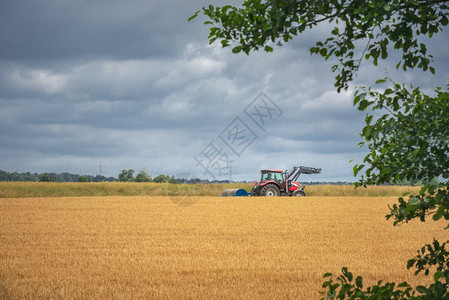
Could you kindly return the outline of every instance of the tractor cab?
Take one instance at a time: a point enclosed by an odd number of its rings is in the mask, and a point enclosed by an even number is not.
[[[261,170],[261,182],[274,181],[278,183],[278,184],[282,186],[284,185],[283,170]]]

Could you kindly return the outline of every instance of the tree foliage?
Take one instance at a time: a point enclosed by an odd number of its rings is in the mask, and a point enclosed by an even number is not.
[[[39,175],[39,182],[57,182],[57,178],[54,176],[49,176],[51,175],[47,173],[43,173]]]
[[[78,177],[78,182],[90,182],[93,180],[89,179],[91,178],[85,175],[81,175],[79,176]]]
[[[94,176],[90,175],[86,175],[72,174],[67,172],[59,173],[46,173],[48,174],[42,173],[41,174],[35,173],[25,172],[21,173],[15,172],[11,173],[6,171],[0,170],[0,181],[26,181],[37,182],[41,178],[46,179],[50,178],[58,182],[79,182],[80,176],[84,180],[86,177],[88,182],[109,182],[116,181],[116,178],[112,177],[107,177],[100,175],[96,175]]]
[[[443,219],[449,221],[449,84],[446,89],[436,88],[434,96],[426,95],[417,88],[409,88],[391,81],[392,86],[382,90],[362,87],[355,93],[354,104],[359,110],[366,111],[365,125],[361,134],[365,141],[361,145],[366,145],[369,150],[362,164],[354,166],[354,175],[364,172],[356,186],[365,186],[369,184],[395,183],[405,180],[422,180],[427,182],[416,195],[405,195],[399,198],[398,203],[390,207],[390,212],[385,218],[394,220],[394,225],[417,218],[423,222],[429,219],[436,221]],[[441,243],[434,239],[433,244],[428,244],[422,247],[417,256],[408,261],[407,268],[416,268],[415,275],[423,271],[426,276],[433,272],[434,282],[428,286],[421,285],[414,289],[405,282],[396,286],[393,282],[382,285],[382,281],[366,290],[362,289],[361,279],[352,282],[352,274],[344,268],[336,283],[331,275],[326,274],[325,278],[330,277],[322,286],[328,290],[326,297],[340,299],[373,298],[377,297],[399,299],[449,299],[449,241]],[[377,83],[385,82],[389,79],[381,79]],[[449,228],[448,222],[445,229]]]
[[[123,182],[133,182],[135,179],[133,173],[134,175],[134,170],[132,169],[127,169],[129,170],[124,169],[119,173],[118,177],[118,181]]]
[[[354,102],[358,109],[367,112],[365,120],[366,124],[361,134],[366,141],[360,144],[368,146],[369,151],[362,164],[354,166],[354,174],[364,173],[357,185],[364,186],[371,184],[396,183],[405,180],[422,180],[427,182],[416,195],[405,195],[399,198],[398,203],[390,207],[390,212],[385,218],[394,220],[394,225],[417,218],[423,222],[429,219],[436,221],[443,219],[449,222],[449,85],[445,90],[437,88],[433,97],[421,92],[419,88],[409,88],[391,81],[392,86],[382,90],[363,87],[356,92]],[[342,268],[342,274],[336,278],[331,274],[325,274],[323,287],[327,291],[324,296],[334,299],[410,299],[449,299],[449,241],[441,243],[435,239],[432,244],[424,245],[416,256],[408,261],[407,269],[415,268],[415,274],[422,272],[427,276],[433,274],[433,283],[427,286],[422,285],[412,288],[408,283],[404,282],[396,286],[395,283],[381,283],[363,289],[362,279],[359,275],[353,282],[354,277],[346,268]],[[388,79],[381,79],[377,83],[383,83]],[[448,222],[445,229],[449,228]]]
[[[247,0],[239,7],[228,5],[221,7],[211,5],[203,8],[202,13],[209,18],[204,24],[210,25],[209,43],[219,40],[223,47],[232,46],[232,52],[236,53],[243,52],[247,54],[262,49],[268,52],[273,51],[274,45],[280,45],[291,40],[296,36],[322,23],[331,23],[329,37],[323,41],[317,41],[310,51],[327,59],[334,57],[338,62],[332,68],[337,74],[335,84],[338,90],[346,88],[364,59],[371,60],[374,65],[378,64],[379,59],[386,59],[391,48],[401,51],[402,55],[397,65],[405,70],[412,68],[435,71],[430,64],[432,57],[427,51],[426,45],[418,40],[419,35],[431,37],[448,24],[449,1],[431,0],[316,0],[306,1],[284,0]],[[199,10],[190,19],[197,17]]]
[[[323,23],[331,24],[329,35],[325,40],[317,41],[309,51],[326,59],[333,58],[337,61],[331,70],[337,73],[335,85],[338,91],[346,89],[364,60],[371,61],[376,67],[380,59],[386,59],[393,50],[401,54],[395,67],[405,71],[416,68],[435,73],[435,68],[431,65],[433,57],[428,51],[422,37],[431,38],[448,24],[449,0],[327,0],[323,1],[269,0],[245,0],[241,6],[203,7],[202,13],[208,18],[205,24],[210,26],[209,43],[220,41],[223,47],[231,46],[234,53],[242,52],[247,54],[262,49],[271,53],[276,45],[281,45],[294,37]],[[427,95],[418,88],[407,87],[388,79],[381,79],[377,83],[389,83],[389,87],[380,90],[360,86],[355,94],[354,105],[360,110],[366,112],[366,124],[361,133],[369,152],[362,163],[354,167],[354,175],[363,174],[357,186],[365,186],[369,184],[396,183],[407,181],[419,181],[425,183],[418,194],[400,197],[398,203],[390,207],[390,212],[385,218],[394,220],[394,225],[417,218],[422,221],[431,220],[449,219],[449,86],[445,89],[436,86],[434,95]],[[415,273],[433,274],[433,284],[413,288],[406,282],[398,284],[379,281],[377,285],[364,288],[362,276],[355,277],[346,267],[342,268],[342,274],[336,277],[328,272],[325,276],[323,297],[335,299],[449,299],[449,253],[447,249],[449,242],[441,243],[435,240],[430,244],[423,246],[416,256],[408,261],[407,268],[416,268]],[[201,11],[197,11],[189,20],[196,18]]]
[[[437,88],[433,97],[421,92],[419,88],[409,90],[405,86],[392,82],[392,87],[387,88],[382,91],[364,87],[356,92],[354,102],[360,111],[368,111],[365,119],[366,125],[363,129],[361,134],[364,139],[369,152],[364,159],[363,163],[354,167],[355,176],[363,169],[364,173],[358,185],[390,183],[396,183],[402,180],[423,180],[428,183],[423,186],[418,195],[410,195],[408,201],[401,197],[398,204],[393,205],[387,218],[395,217],[395,224],[417,218],[424,222],[427,215],[433,215],[434,221],[443,218],[449,221],[449,196],[448,192],[449,180],[449,84],[446,90]],[[386,78],[377,82],[386,82]],[[435,178],[442,179],[434,182]]]
[[[163,174],[160,174],[154,178],[153,181],[159,183],[178,183],[178,181],[173,175],[171,176]]]
[[[136,176],[135,181],[138,182],[149,182],[151,181],[151,177],[150,172],[148,168],[149,167],[143,166],[141,170],[140,170]]]

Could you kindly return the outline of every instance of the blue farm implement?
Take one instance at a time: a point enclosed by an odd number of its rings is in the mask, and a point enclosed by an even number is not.
[[[247,190],[241,189],[227,189],[223,192],[222,196],[248,196],[251,194],[246,191]]]

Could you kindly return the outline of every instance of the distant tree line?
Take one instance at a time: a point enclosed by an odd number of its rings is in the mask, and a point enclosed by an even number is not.
[[[178,178],[164,174],[160,174],[153,178],[151,176],[148,168],[144,166],[134,177],[134,169],[123,170],[119,173],[118,178],[112,177],[107,177],[100,175],[86,175],[72,174],[67,172],[59,173],[35,173],[25,172],[21,173],[15,172],[9,172],[0,170],[0,181],[20,181],[43,182],[111,182],[115,181],[126,182],[151,182],[162,183],[185,184],[195,184],[199,183],[204,184],[246,183],[250,183],[253,181],[235,181],[231,182],[230,180],[214,180],[195,178]],[[299,181],[305,185],[351,185],[354,183],[345,181],[327,182],[307,182]],[[395,185],[416,186],[421,186],[427,183],[422,181],[404,181]],[[438,182],[438,179],[434,179],[432,183]]]
[[[0,170],[0,181],[20,181],[43,182],[101,182],[108,181],[106,182],[116,181],[117,179],[113,177],[107,177],[100,175],[96,175],[94,176],[90,175],[86,175],[72,174],[67,172],[59,173],[35,173],[25,172],[21,173],[15,172],[9,172]]]
[[[175,176],[171,176],[163,174],[160,174],[153,179],[152,178],[149,169],[145,166],[143,166],[141,170],[137,173],[135,177],[134,176],[134,170],[132,169],[127,169],[129,170],[124,169],[119,173],[118,177],[118,181],[123,182],[142,182],[171,183],[180,183],[179,179],[175,178]]]

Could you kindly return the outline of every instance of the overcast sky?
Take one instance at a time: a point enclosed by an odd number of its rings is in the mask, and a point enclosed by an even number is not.
[[[161,173],[172,175],[191,174],[196,177],[222,180],[230,178],[229,169],[232,164],[232,180],[256,180],[262,168],[288,169],[297,164],[322,168],[322,175],[303,175],[301,181],[353,181],[351,160],[360,161],[366,152],[358,146],[364,115],[352,107],[353,88],[338,94],[333,86],[335,74],[331,72],[332,61],[325,61],[320,57],[310,55],[308,50],[317,40],[326,38],[330,27],[325,25],[296,39],[291,43],[275,49],[274,53],[232,54],[229,48],[221,49],[219,45],[207,45],[208,28],[202,24],[203,17],[187,22],[188,17],[205,5],[224,1],[189,0],[72,1],[66,0],[2,0],[0,8],[0,170],[30,172],[67,172],[92,175],[117,176],[122,169],[139,170],[146,165],[153,177]],[[435,76],[420,71],[403,73],[394,69],[396,61],[384,62],[377,68],[367,63],[363,65],[354,84],[371,84],[378,78],[384,77],[385,68],[398,82],[414,83],[430,89],[446,84],[449,77],[449,36],[447,31],[432,38],[428,46],[436,61],[437,72]]]

